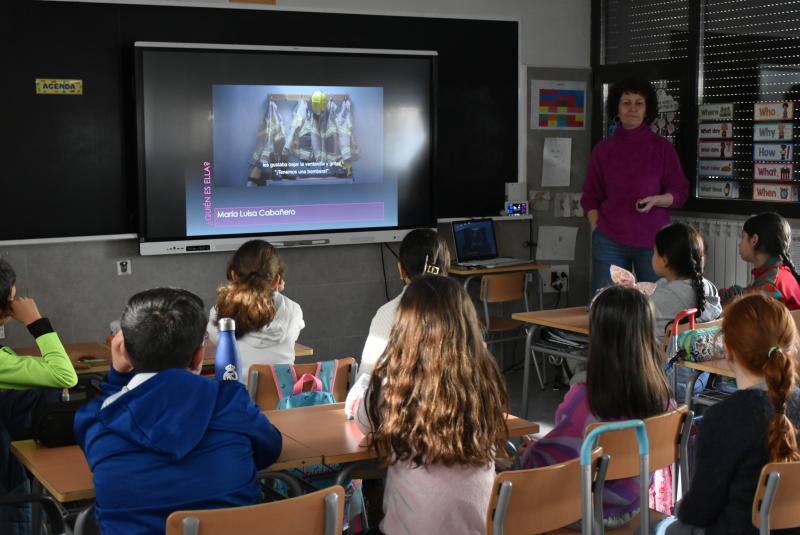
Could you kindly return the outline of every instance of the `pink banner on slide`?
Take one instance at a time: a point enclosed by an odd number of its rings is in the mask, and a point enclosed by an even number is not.
[[[353,203],[333,204],[265,206],[221,208],[214,208],[213,213],[216,226],[228,227],[274,225],[309,223],[318,223],[352,221],[383,220],[384,216],[384,202],[372,202],[370,203]]]

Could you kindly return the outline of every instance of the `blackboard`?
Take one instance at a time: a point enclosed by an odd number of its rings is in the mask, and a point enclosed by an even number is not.
[[[8,0],[1,7],[4,30],[0,39],[5,70],[0,89],[0,144],[3,156],[3,223],[0,227],[0,240],[48,238],[135,233],[137,226],[136,122],[133,83],[133,42],[150,41],[438,50],[437,157],[435,204],[438,218],[493,214],[503,206],[504,182],[517,180],[518,112],[518,22],[256,10]],[[84,95],[36,95],[35,79],[83,79]]]

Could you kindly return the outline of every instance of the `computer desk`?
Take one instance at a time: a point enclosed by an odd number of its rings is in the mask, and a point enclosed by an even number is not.
[[[546,327],[578,334],[589,335],[589,313],[585,306],[567,308],[516,313],[511,318],[531,325],[526,336],[522,400],[523,408],[522,418],[527,418],[528,410],[528,398],[530,374],[530,361],[536,358],[534,350],[543,351],[550,355],[578,360],[586,360],[586,355],[580,351],[570,352],[562,350],[553,344],[544,344],[535,342],[543,327]],[[540,376],[540,387],[544,389]]]
[[[464,289],[468,291],[470,282],[477,277],[484,275],[524,272],[531,276],[535,273],[539,280],[538,289],[538,303],[541,308],[543,301],[543,283],[538,271],[550,268],[550,264],[531,261],[527,263],[489,268],[473,268],[452,264],[448,270],[450,276],[465,277],[464,284]]]

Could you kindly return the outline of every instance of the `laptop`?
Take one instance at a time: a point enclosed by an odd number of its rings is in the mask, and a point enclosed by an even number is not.
[[[497,246],[494,229],[494,224],[491,218],[455,221],[451,223],[455,247],[456,263],[461,266],[491,268],[516,264],[530,263],[532,260],[506,257],[499,257],[497,253]]]

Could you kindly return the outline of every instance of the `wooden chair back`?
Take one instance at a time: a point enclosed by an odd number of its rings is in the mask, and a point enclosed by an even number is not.
[[[688,411],[687,405],[682,405],[675,410],[645,419],[650,448],[649,459],[649,466],[651,472],[677,462],[680,458],[681,440]],[[634,429],[629,429],[606,433],[600,436],[598,443],[611,458],[605,480],[609,481],[639,476],[640,469],[638,444]],[[605,422],[595,422],[587,426],[585,435],[598,426]]]
[[[271,533],[300,533],[312,535],[326,535],[341,534],[343,527],[344,489],[340,486],[336,485],[302,496],[256,505],[219,509],[179,511],[173,513],[167,518],[166,535],[226,535],[232,533],[261,533],[267,531]]]
[[[780,463],[776,462],[765,465],[761,472],[752,507],[752,523],[763,533],[768,533],[772,530],[776,530],[800,527],[800,462],[792,462]]]
[[[523,299],[525,286],[525,272],[514,272],[510,273],[483,275],[481,278],[480,295],[482,300],[488,303],[496,303],[513,301]]]
[[[270,365],[253,364],[250,368],[247,386],[251,399],[264,410],[275,410],[280,400],[278,389]],[[332,390],[337,402],[344,402],[353,376],[357,368],[356,362],[353,357],[347,357],[338,360],[336,373]],[[298,379],[304,373],[315,374],[317,363],[294,364]]]
[[[502,485],[507,482],[511,484],[510,495],[502,524],[502,535],[528,535],[547,532],[564,527],[581,519],[581,468],[580,459],[576,458],[567,462],[533,469],[506,471],[496,475],[487,513],[486,522],[487,535],[498,535],[494,525],[495,515],[504,515],[498,508]],[[592,452],[592,462],[595,469],[604,450],[598,447]]]

